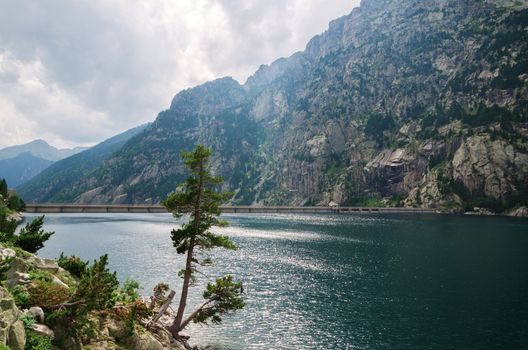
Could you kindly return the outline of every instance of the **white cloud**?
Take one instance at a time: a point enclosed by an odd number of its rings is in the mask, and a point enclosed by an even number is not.
[[[63,0],[19,1],[0,0],[0,122],[10,122],[0,132],[0,147],[42,138],[57,146],[85,145],[95,143],[126,129],[154,119],[160,110],[167,108],[174,94],[180,90],[219,77],[229,75],[242,82],[262,64],[301,50],[312,36],[323,31],[330,20],[348,13],[360,1],[330,0],[235,1],[231,0],[145,0],[141,1],[115,0]]]

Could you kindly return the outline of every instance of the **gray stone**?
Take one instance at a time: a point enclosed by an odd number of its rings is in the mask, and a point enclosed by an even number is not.
[[[32,316],[37,320],[37,322],[43,323],[44,321],[44,312],[42,308],[40,307],[32,307],[28,310],[26,310],[25,309],[24,314]]]
[[[55,276],[53,276],[52,281],[55,284],[63,287],[67,289],[69,289],[69,286],[57,277]]]
[[[22,284],[30,284],[31,282],[30,277],[28,273],[24,273],[15,271],[14,272],[10,274],[8,272],[8,278],[6,282],[6,284],[8,288],[12,288],[17,285]]]
[[[13,350],[24,350],[26,342],[26,337],[24,325],[21,320],[17,320],[11,327],[9,333],[9,337],[8,346]]]
[[[31,326],[32,331],[41,336],[48,337],[53,339],[54,337],[54,332],[47,326],[43,324],[40,324],[36,323]]]
[[[166,350],[166,347],[163,346],[160,341],[159,341],[151,334],[147,332],[141,333],[136,332],[129,337],[125,343],[135,350]]]
[[[20,322],[19,318],[20,312],[11,296],[4,288],[0,286],[0,345],[10,345],[9,340],[13,337],[13,347],[22,345],[22,347],[18,349],[24,349],[25,339],[25,332],[22,324],[22,333],[20,330]]]
[[[528,217],[528,208],[524,206],[519,207],[511,211],[508,215],[518,217]]]
[[[56,273],[60,271],[60,268],[55,260],[49,259],[41,258],[37,256],[32,256],[27,260],[32,264],[39,270],[46,271],[52,273]]]
[[[9,248],[6,248],[0,247],[0,262],[6,259],[7,258],[13,258],[16,256],[16,252],[13,250]]]

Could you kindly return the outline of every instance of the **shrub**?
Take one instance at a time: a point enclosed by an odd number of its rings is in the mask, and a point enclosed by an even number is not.
[[[57,261],[58,265],[63,268],[69,272],[73,275],[80,278],[81,276],[86,270],[88,263],[83,261],[78,257],[74,255],[68,257],[61,253]]]
[[[364,130],[365,134],[370,136],[380,144],[383,140],[384,135],[383,134],[384,131],[392,129],[395,125],[394,119],[390,116],[386,116],[379,114],[371,114],[368,118]]]
[[[31,269],[28,273],[31,280],[39,280],[45,282],[52,282],[53,280],[53,276],[50,272],[36,269]]]
[[[52,282],[38,279],[32,281],[32,283],[28,289],[30,297],[29,298],[29,305],[41,306],[39,307],[50,309],[54,306],[67,302],[70,298],[70,293],[69,289],[61,285],[56,284]]]
[[[124,282],[122,287],[118,289],[114,292],[113,299],[115,302],[119,302],[127,304],[137,301],[139,299],[139,295],[137,291],[139,287],[139,283],[132,279],[127,278]]]
[[[2,208],[0,208],[0,243],[8,243],[12,241],[18,224],[15,220],[12,220],[8,219],[8,214],[7,210],[2,210]]]
[[[11,194],[8,198],[7,203],[7,207],[12,210],[17,211],[21,211],[25,210],[25,203],[19,196],[15,194]]]
[[[104,254],[99,260],[95,260],[92,266],[88,267],[85,272],[81,275],[81,279],[79,283],[75,297],[76,300],[84,300],[84,306],[86,311],[95,310],[102,310],[111,308],[115,303],[113,297],[119,285],[115,272],[110,273],[107,267],[108,261],[108,255]]]
[[[52,348],[52,343],[50,338],[39,335],[36,333],[32,331],[27,331],[26,334],[26,349],[37,350],[51,350]]]
[[[42,228],[44,216],[40,216],[35,219],[30,223],[29,223],[22,229],[18,235],[13,237],[13,243],[17,246],[31,253],[35,253],[44,246],[44,242],[47,241],[54,232],[44,232]]]
[[[137,300],[127,305],[126,312],[124,315],[124,319],[127,330],[129,333],[133,333],[136,324],[142,322],[140,321],[151,317],[155,312],[149,308],[145,303],[139,300]]]
[[[154,305],[160,306],[165,302],[166,298],[165,293],[169,291],[169,285],[165,283],[158,283],[154,288],[153,290],[154,294],[153,296],[154,300]]]
[[[31,328],[33,325],[37,323],[35,318],[33,315],[27,314],[22,314],[19,318],[23,323],[26,330]]]
[[[10,289],[9,290],[14,300],[16,305],[20,307],[25,307],[29,305],[29,303],[30,295],[28,291],[24,286],[20,285],[17,285]]]
[[[12,262],[14,258],[12,257],[7,257],[0,261],[0,282],[3,281],[5,281],[7,279],[6,272],[10,269],[11,265],[11,261]]]

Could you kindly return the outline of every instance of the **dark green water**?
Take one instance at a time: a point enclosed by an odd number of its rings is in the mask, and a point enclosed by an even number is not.
[[[232,274],[245,282],[247,307],[242,311],[226,318],[224,325],[209,327],[194,326],[191,331],[194,341],[202,345],[210,344],[220,349],[528,349],[528,220],[507,218],[428,215],[375,215],[225,215],[232,227],[220,230],[234,239],[241,248],[235,252],[214,251],[211,255],[217,265],[205,272],[213,278],[223,272]],[[183,266],[183,257],[177,255],[171,245],[168,231],[176,225],[168,214],[57,214],[47,216],[47,228],[57,232],[39,255],[56,258],[61,251],[91,260],[104,252],[109,252],[112,268],[118,271],[120,278],[131,277],[140,281],[146,295],[158,281],[168,281],[178,292],[181,284],[175,273]],[[196,290],[189,305],[198,304],[200,292]]]

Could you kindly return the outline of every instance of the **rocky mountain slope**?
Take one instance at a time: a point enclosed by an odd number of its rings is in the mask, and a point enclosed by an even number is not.
[[[130,140],[98,169],[77,182],[73,191],[61,200],[91,203],[155,203],[173,189],[183,177],[179,153],[181,149],[191,149],[197,142],[213,147],[215,171],[225,177],[227,187],[236,192],[233,203],[264,204],[315,205],[333,201],[343,205],[380,204],[437,207],[449,210],[482,206],[501,211],[528,202],[528,152],[528,2],[500,0],[363,0],[361,6],[348,15],[331,22],[327,31],[311,40],[304,51],[262,67],[242,85],[230,78],[220,79],[176,94],[168,110],[162,112],[148,129]]]

